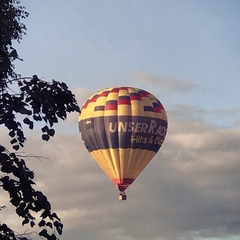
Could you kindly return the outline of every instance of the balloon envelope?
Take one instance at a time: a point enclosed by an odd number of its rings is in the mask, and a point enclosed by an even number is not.
[[[79,127],[82,139],[86,147],[92,156],[120,191],[124,191],[138,176],[151,160],[160,148],[165,138],[167,130],[167,116],[165,110],[159,100],[152,94],[144,90],[131,87],[116,87],[104,89],[92,95],[85,103],[82,108],[79,117]]]

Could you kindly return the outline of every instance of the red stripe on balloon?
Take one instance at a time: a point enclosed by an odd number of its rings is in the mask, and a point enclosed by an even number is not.
[[[112,181],[120,191],[123,191],[128,188],[128,186],[132,184],[132,182],[136,179],[128,178],[114,178],[116,179],[112,179]]]
[[[89,98],[85,103],[82,108],[84,109],[85,107],[86,109],[90,101]]]
[[[102,97],[107,97],[110,91],[104,91],[99,95]]]
[[[111,104],[105,106],[105,110],[117,110],[117,105],[109,105]]]
[[[118,104],[125,104],[130,105],[131,104],[130,99],[130,97],[128,96],[120,96],[118,100]]]
[[[90,101],[91,102],[96,102],[97,98],[98,100],[99,94],[96,95],[94,95]]]
[[[105,110],[117,110],[118,101],[116,100],[110,100],[106,102]]]

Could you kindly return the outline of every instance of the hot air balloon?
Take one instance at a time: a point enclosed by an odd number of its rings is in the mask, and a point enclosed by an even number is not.
[[[138,88],[130,87],[114,87],[101,90],[92,95],[83,105],[79,117],[79,128],[83,142],[89,152],[106,174],[120,191],[119,200],[126,200],[126,195],[124,191],[128,188],[148,164],[160,148],[165,138],[167,131],[167,116],[164,107],[156,97],[147,91]]]

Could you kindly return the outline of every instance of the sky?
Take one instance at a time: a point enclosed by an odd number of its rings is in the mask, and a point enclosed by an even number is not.
[[[108,240],[234,240],[240,239],[240,147],[240,108],[239,104],[240,72],[240,2],[236,0],[120,0],[72,0],[68,1],[58,0],[36,0],[22,2],[30,14],[24,22],[27,27],[27,33],[20,44],[15,45],[20,56],[24,61],[15,63],[16,71],[23,76],[31,76],[37,74],[39,78],[48,81],[54,80],[66,82],[70,89],[76,96],[80,107],[89,96],[100,89],[117,86],[133,86],[149,91],[159,99],[167,111],[169,126],[167,136],[160,150],[143,172],[127,190],[128,201],[118,201],[118,191],[108,178],[97,165],[82,143],[78,128],[78,113],[71,113],[66,121],[60,123],[55,137],[48,142],[42,142],[40,130],[27,131],[27,143],[22,151],[29,154],[45,156],[42,160],[30,158],[26,161],[35,173],[36,187],[47,195],[54,211],[58,213],[64,225],[63,239]],[[1,219],[20,232],[26,231],[21,226],[21,220],[15,215],[7,196],[1,195],[7,209],[1,211]],[[7,145],[9,141],[7,135],[1,134],[1,141]]]

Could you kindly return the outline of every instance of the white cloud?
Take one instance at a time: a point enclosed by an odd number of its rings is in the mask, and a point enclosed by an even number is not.
[[[174,111],[169,112],[169,128],[167,137],[160,151],[139,177],[127,191],[128,199],[123,202],[118,202],[118,191],[90,156],[82,142],[77,129],[73,132],[66,132],[68,124],[77,124],[77,120],[71,119],[61,124],[55,137],[48,142],[43,142],[40,136],[35,136],[37,132],[32,132],[29,136],[25,149],[27,153],[46,156],[49,160],[42,160],[32,159],[27,161],[31,169],[35,170],[36,176],[37,188],[45,193],[52,205],[53,210],[58,213],[64,224],[64,232],[63,239],[81,239],[106,240],[117,240],[121,239],[132,240],[165,240],[184,239],[188,240],[207,237],[239,235],[240,213],[239,203],[240,197],[240,165],[239,158],[240,150],[238,146],[240,141],[240,129],[220,129],[213,125],[206,123],[203,119],[193,118],[187,108],[182,108],[182,118]],[[8,203],[8,209],[1,212],[1,219],[5,220],[20,231],[19,217],[14,217],[14,212],[10,213],[10,206]]]
[[[163,89],[179,92],[183,92],[190,91],[196,87],[197,86],[193,83],[188,81],[184,81],[173,77],[160,76],[146,73],[144,72],[136,72],[131,74],[131,80],[132,78],[134,82],[139,83],[144,83],[147,85],[152,84],[150,85],[157,86],[161,86],[161,88],[165,88]]]
[[[75,94],[75,95],[78,103],[81,108],[82,106],[85,102],[94,92],[88,88],[74,88],[70,90]]]

